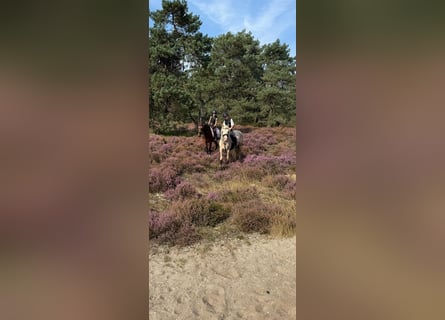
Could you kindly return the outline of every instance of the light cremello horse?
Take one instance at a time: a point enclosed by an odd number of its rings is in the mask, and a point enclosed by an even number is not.
[[[228,126],[223,125],[221,129],[221,139],[219,144],[220,146],[220,165],[222,165],[223,156],[223,152],[226,152],[226,162],[229,162],[232,149],[235,153],[235,159],[238,160],[239,158],[242,142],[243,144],[243,136],[240,130],[233,130],[231,135]]]

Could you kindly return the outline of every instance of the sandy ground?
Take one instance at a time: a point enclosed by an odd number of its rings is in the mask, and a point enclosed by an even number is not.
[[[280,239],[270,239],[263,236],[254,235],[242,240],[223,240],[211,245],[201,244],[186,248],[152,248],[150,255],[149,320],[190,319],[251,319],[259,320],[264,319],[277,320],[296,319],[296,238]]]

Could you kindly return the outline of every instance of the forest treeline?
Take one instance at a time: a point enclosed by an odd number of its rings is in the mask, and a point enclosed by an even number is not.
[[[189,12],[187,2],[183,0],[166,1],[162,0],[162,9],[149,13],[151,24],[149,31],[150,115],[150,126],[155,132],[160,133],[175,130],[179,124],[192,122],[196,125],[209,116],[212,110],[216,110],[219,116],[227,110],[238,124],[261,126],[295,125],[296,90],[295,85],[295,57],[291,57],[289,46],[278,39],[272,43],[262,45],[249,31],[244,30],[235,34],[230,32],[212,38],[199,31],[202,23],[198,15]]]

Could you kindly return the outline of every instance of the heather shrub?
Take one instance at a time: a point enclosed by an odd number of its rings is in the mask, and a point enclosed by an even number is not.
[[[287,153],[279,156],[259,155],[248,155],[244,160],[244,164],[249,168],[256,168],[259,174],[261,170],[270,174],[279,174],[288,170],[294,169],[295,161],[295,155],[292,153]],[[260,178],[264,176],[259,176]]]
[[[202,199],[192,199],[173,203],[172,210],[178,214],[187,217],[184,219],[190,220],[192,224],[196,226],[203,227],[208,226],[213,227],[226,220],[230,215],[229,210],[221,204],[217,202],[201,198]]]
[[[289,176],[278,174],[280,175],[269,175],[263,178],[262,181],[263,185],[269,187],[275,188],[279,190],[284,190],[287,186],[293,182],[289,177]]]
[[[177,188],[167,190],[164,194],[167,199],[174,200],[179,200],[191,197],[194,197],[198,195],[198,193],[195,187],[188,182],[184,181],[182,181],[175,187]]]
[[[230,227],[232,231],[268,233],[282,236],[294,234],[296,229],[295,214],[292,209],[296,193],[296,183],[294,178],[288,175],[296,170],[295,128],[252,128],[244,131],[244,142],[241,149],[243,155],[239,161],[231,162],[227,166],[219,167],[219,151],[209,156],[204,152],[204,138],[150,135],[149,140],[150,158],[151,166],[149,172],[149,193],[157,193],[162,202],[151,201],[150,206],[156,210],[149,218],[150,239],[156,242],[175,245],[186,245],[198,241],[203,229],[212,234],[213,227],[226,221],[222,228]]]
[[[207,199],[209,200],[216,201],[221,200],[221,198],[219,194],[215,192],[209,192],[207,195]]]
[[[203,161],[201,158],[195,157],[186,157],[182,159],[177,162],[181,165],[181,170],[185,173],[201,172],[206,170],[204,166],[203,165]]]
[[[275,212],[275,213],[272,217],[271,234],[275,236],[292,236],[296,234],[296,229],[297,225],[296,218],[297,217],[296,210],[296,201],[282,201],[279,205]]]
[[[290,150],[292,151],[283,152],[279,157],[280,161],[282,161],[282,164],[289,170],[295,172],[296,170],[296,155],[295,151],[294,151]]]
[[[178,175],[178,172],[172,168],[166,168],[154,167],[149,170],[149,192],[153,193],[160,192],[164,192],[169,189],[175,187],[180,183],[181,179]]]
[[[270,229],[270,233],[275,236],[292,236],[296,234],[296,229],[297,225],[296,222],[296,211],[292,211],[286,212],[282,210],[275,213],[272,217],[272,221]]]
[[[149,239],[155,239],[164,233],[171,229],[176,229],[175,220],[175,215],[171,212],[165,212],[159,213],[161,212],[152,211],[149,215]]]
[[[172,152],[173,148],[172,144],[168,143],[166,139],[158,135],[150,135],[149,140],[149,149],[152,163],[159,163],[163,160],[169,157]]]
[[[149,150],[150,152],[157,151],[160,147],[162,145],[166,143],[167,143],[165,139],[158,135],[154,134],[151,134],[150,133],[148,143],[149,141]]]
[[[237,202],[241,202],[258,198],[258,191],[256,187],[254,186],[247,186],[249,187],[230,189],[224,190],[220,193],[220,197],[221,201],[226,202],[236,203]]]
[[[207,169],[204,165],[200,164],[196,164],[192,167],[190,168],[193,169],[188,171],[190,172],[205,172]]]
[[[170,143],[175,146],[181,145],[181,139],[178,137],[174,136],[170,138]]]
[[[200,237],[195,228],[191,223],[191,221],[187,220],[171,211],[166,211],[164,212],[151,212],[149,216],[149,239],[162,244],[177,245],[183,246],[192,244],[199,240]]]
[[[170,157],[165,162],[164,160],[163,166],[168,167],[174,168],[175,170],[181,174],[186,173],[201,172],[205,171],[209,164],[207,159],[203,157],[199,154],[187,155],[187,153],[176,153],[175,155]]]
[[[262,202],[262,201],[258,199],[256,200],[252,200],[236,204],[233,208],[233,217],[232,221],[234,225],[238,227],[240,231],[248,233],[256,232],[264,234],[270,232],[271,223],[271,219],[273,214],[273,207]]]
[[[174,245],[183,246],[187,246],[193,244],[197,242],[201,239],[201,237],[197,230],[195,226],[188,222],[183,224],[182,224],[180,228],[178,229],[176,234],[173,239],[175,239],[173,243]]]
[[[258,130],[249,134],[244,141],[243,148],[247,153],[252,154],[262,154],[272,145],[276,144],[276,140],[273,135],[264,133]]]
[[[160,146],[158,150],[159,150],[158,152],[163,155],[168,155],[172,152],[173,148],[171,144],[164,144]]]
[[[230,179],[233,174],[231,170],[219,170],[215,172],[214,177],[217,181],[224,181]]]
[[[265,128],[257,128],[250,133],[246,135],[244,142],[244,149],[248,155],[249,154],[263,155],[272,151],[280,150],[280,152],[285,152],[291,150],[295,150],[296,134],[296,130],[293,128],[281,128],[277,129]]]
[[[174,170],[179,174],[181,174],[184,172],[184,168],[187,166],[183,163],[183,158],[179,157],[176,153],[174,156],[171,156],[162,163],[162,167],[165,168],[170,168]]]
[[[150,156],[151,162],[152,163],[160,163],[162,158],[161,154],[160,154],[157,152],[151,152]]]
[[[283,195],[288,198],[295,199],[296,197],[296,181],[291,180],[283,189]]]
[[[261,165],[251,165],[240,168],[239,173],[240,176],[246,179],[251,180],[258,180],[265,176],[269,174],[269,173],[268,169]]]

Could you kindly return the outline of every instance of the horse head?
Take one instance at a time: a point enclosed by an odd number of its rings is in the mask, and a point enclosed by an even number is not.
[[[221,129],[221,139],[225,147],[226,150],[228,146],[229,148],[230,146],[231,140],[229,127],[225,126],[224,125]]]

